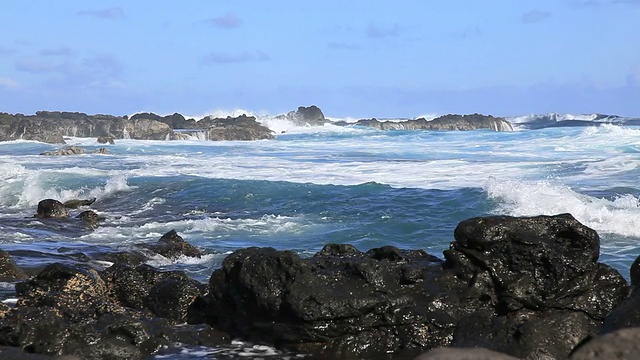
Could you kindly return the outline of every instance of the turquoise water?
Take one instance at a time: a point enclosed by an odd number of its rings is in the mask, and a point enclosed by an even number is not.
[[[639,197],[640,129],[607,125],[599,127],[552,128],[501,133],[489,131],[458,132],[384,131],[353,127],[292,128],[272,141],[236,142],[118,140],[115,145],[107,145],[109,155],[84,155],[69,157],[43,157],[38,153],[56,148],[52,145],[23,141],[0,143],[0,213],[1,247],[12,251],[21,265],[58,261],[63,258],[73,261],[72,255],[129,248],[137,244],[154,241],[171,229],[209,254],[202,259],[185,258],[172,261],[159,257],[151,260],[151,264],[165,268],[180,268],[204,282],[229,251],[248,246],[270,246],[280,249],[292,249],[307,257],[327,243],[351,243],[363,250],[384,245],[424,249],[438,257],[449,246],[456,223],[469,217],[497,214],[520,216],[569,212],[585,224],[597,230],[602,238],[602,260],[618,269],[624,276],[638,253],[640,236]],[[39,201],[46,198],[65,199],[97,197],[93,209],[107,219],[98,229],[89,229],[72,220],[55,222],[32,219]],[[67,142],[91,149],[103,148],[92,139],[72,138]]]

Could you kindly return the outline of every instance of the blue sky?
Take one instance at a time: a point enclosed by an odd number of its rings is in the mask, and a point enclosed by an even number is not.
[[[204,114],[217,109],[240,109],[278,114],[309,104],[318,104],[329,117],[412,117],[424,114],[465,113],[478,112],[504,116],[552,112],[590,113],[598,112],[640,117],[640,0],[548,0],[530,1],[494,0],[314,1],[207,1],[159,2],[155,1],[3,0],[0,27],[0,111],[29,114],[46,109],[122,115],[140,111],[163,113]]]

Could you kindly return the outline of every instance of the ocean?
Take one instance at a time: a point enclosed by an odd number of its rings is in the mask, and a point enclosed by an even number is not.
[[[472,217],[490,215],[521,216],[568,213],[598,232],[601,238],[601,261],[615,268],[628,279],[630,266],[640,252],[640,127],[584,121],[583,126],[560,127],[551,125],[530,126],[541,119],[532,116],[514,118],[515,132],[473,131],[384,131],[354,126],[303,127],[262,115],[259,120],[276,131],[276,140],[214,142],[197,139],[173,141],[116,140],[115,146],[98,144],[94,138],[69,138],[67,142],[90,150],[107,147],[110,153],[52,157],[37,155],[60,146],[28,141],[0,142],[0,247],[11,253],[19,265],[31,267],[54,262],[76,262],[84,255],[131,248],[137,244],[155,241],[174,228],[184,239],[207,253],[202,259],[180,258],[175,262],[159,256],[148,262],[163,269],[181,269],[204,283],[230,252],[243,247],[258,246],[292,250],[309,257],[328,243],[350,243],[362,250],[387,245],[408,249],[423,249],[439,258],[453,239],[453,230],[460,221]],[[106,219],[95,230],[73,221],[61,222],[33,218],[39,201],[50,197],[62,201],[97,197],[91,208]],[[12,285],[4,283],[2,296],[10,299]]]

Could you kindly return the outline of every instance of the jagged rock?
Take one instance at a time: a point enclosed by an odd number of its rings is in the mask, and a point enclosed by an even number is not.
[[[92,152],[94,154],[108,154],[109,152],[110,151],[106,148],[100,148]]]
[[[192,279],[182,272],[176,271],[159,271],[147,265],[142,265],[135,267],[123,264],[115,264],[109,268],[103,271],[101,275],[107,283],[110,289],[111,296],[124,306],[137,309],[180,323],[187,321],[194,323],[202,323],[203,319],[198,308],[199,302],[206,292],[206,286]]]
[[[640,259],[639,255],[632,265],[630,271],[632,290],[631,294],[615,309],[607,316],[600,330],[600,334],[605,334],[614,332],[620,329],[634,327],[640,327]]]
[[[168,125],[173,129],[191,129],[198,128],[197,122],[193,119],[185,119],[183,115],[176,113],[166,116],[160,116],[156,114],[152,113],[137,113],[131,117],[132,120],[141,119],[148,119],[156,121],[162,122]]]
[[[199,249],[185,241],[181,236],[179,236],[175,230],[171,230],[160,238],[159,241],[153,244],[146,244],[144,247],[156,253],[168,258],[173,259],[180,257],[180,256],[201,257],[202,253]]]
[[[203,319],[197,299],[201,299],[206,286],[191,279],[183,271],[162,272],[145,265],[134,268],[123,265],[115,265],[101,273],[67,265],[51,264],[31,280],[16,284],[16,291],[19,298],[15,308],[2,310],[0,318],[0,346],[11,346],[21,348],[28,352],[48,355],[69,354],[76,355],[83,359],[147,359],[160,348],[176,344],[215,346],[229,342],[229,338],[224,334],[206,325],[177,325],[186,321],[201,323]]]
[[[284,115],[280,115],[276,117],[278,119],[287,120],[292,122],[297,125],[302,126],[320,126],[324,125],[326,121],[325,117],[320,108],[314,105],[307,107],[299,106],[296,112],[292,111]]]
[[[53,199],[45,199],[38,203],[37,213],[36,217],[43,218],[65,218],[69,216],[68,211],[64,204],[57,200]]]
[[[115,143],[115,139],[111,136],[99,136],[96,141],[101,144],[109,144],[114,145]]]
[[[28,277],[17,265],[13,259],[10,254],[3,250],[0,250],[0,282],[12,282],[25,279]]]
[[[93,204],[96,200],[95,196],[94,198],[88,199],[74,199],[66,201],[62,204],[67,208],[72,209],[75,209],[82,206],[88,206]]]
[[[235,118],[227,117],[226,119],[212,118],[205,118],[198,121],[198,125],[206,126],[207,132],[207,139],[216,141],[225,140],[261,140],[274,138],[273,133],[270,129],[256,121],[256,117],[243,115]]]
[[[372,127],[382,130],[465,130],[488,129],[496,131],[513,131],[513,127],[510,122],[503,118],[499,118],[478,114],[472,114],[470,115],[445,115],[429,121],[423,118],[400,121],[380,121],[376,119],[364,119],[356,121],[356,125]]]
[[[625,360],[640,359],[640,328],[636,327],[618,330],[591,340],[580,347],[571,355],[570,360],[598,360],[602,359],[613,360]]]
[[[54,308],[62,316],[68,319],[78,321],[88,318],[96,318],[105,313],[121,314],[125,311],[120,305],[109,298],[109,292],[107,286],[94,269],[86,270],[58,263],[54,263],[44,268],[39,274],[29,281],[21,282],[16,285],[16,292],[19,297],[17,305],[21,307],[33,307],[46,306]]]
[[[456,240],[445,253],[445,263],[421,251],[404,251],[389,247],[374,249],[365,254],[348,245],[330,245],[311,258],[302,259],[292,252],[263,248],[242,249],[228,256],[210,278],[209,321],[235,336],[276,345],[285,349],[312,353],[323,358],[391,358],[391,354],[405,357],[442,346],[481,347],[522,358],[566,358],[573,348],[596,333],[603,320],[628,294],[628,285],[616,270],[597,262],[599,251],[599,235],[567,214],[526,218],[498,217],[475,218],[461,222],[454,233]]]
[[[34,116],[27,116],[20,114],[12,115],[4,113],[0,115],[0,141],[6,141],[20,139],[40,141],[50,143],[65,143],[64,136],[85,137],[95,137],[128,138],[144,140],[164,140],[171,137],[173,131],[167,124],[149,119],[130,119],[123,117],[117,117],[109,115],[88,115],[83,113],[38,111]]]

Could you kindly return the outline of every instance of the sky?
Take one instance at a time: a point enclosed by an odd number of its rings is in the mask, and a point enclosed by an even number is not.
[[[122,115],[145,111],[167,114],[175,112],[193,116],[236,109],[275,115],[315,104],[329,117],[415,117],[424,114],[475,113],[510,116],[538,113],[601,113],[640,117],[640,0],[549,0],[527,1],[501,0],[412,0],[236,1],[196,0],[169,2],[148,1],[3,0],[0,8],[0,112],[32,114],[41,109]]]

